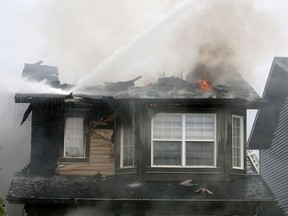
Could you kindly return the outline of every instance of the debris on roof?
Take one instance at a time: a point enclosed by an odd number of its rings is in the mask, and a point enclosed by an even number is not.
[[[222,99],[226,100],[235,99],[243,102],[250,106],[250,108],[255,108],[262,105],[262,100],[252,87],[236,72],[231,72],[228,78],[223,79],[217,78],[217,82],[213,82],[214,79],[209,78],[206,82],[205,77],[198,75],[197,77],[187,76],[191,78],[185,80],[181,78],[173,77],[174,76],[159,78],[156,83],[151,83],[145,86],[135,86],[135,82],[141,78],[142,75],[128,81],[110,82],[104,82],[104,85],[90,86],[84,87],[80,89],[75,88],[71,91],[72,85],[64,84],[60,84],[58,77],[58,69],[55,67],[46,66],[38,64],[25,64],[25,67],[23,71],[23,76],[28,76],[35,80],[50,80],[52,83],[56,81],[58,84],[53,86],[68,92],[73,91],[73,95],[62,95],[49,93],[45,94],[22,94],[19,92],[15,97],[17,103],[29,103],[36,98],[52,98],[62,101],[64,96],[65,102],[82,102],[85,100],[91,100],[107,98],[116,99],[159,99],[173,99],[178,100],[189,99],[213,99],[217,100]],[[209,88],[202,85],[199,81],[201,77],[201,82],[209,83]],[[74,100],[77,96],[80,100]]]
[[[135,86],[135,81],[139,80],[142,76],[139,76],[131,80],[127,81],[120,81],[116,83],[112,82],[104,82],[106,88],[109,90],[113,91],[126,90],[130,87]]]
[[[191,187],[196,185],[194,184],[192,184],[192,179],[188,179],[178,184],[186,187]]]
[[[213,192],[205,188],[200,188],[194,191],[196,193],[201,193],[199,192],[204,193],[208,193],[209,195],[213,195]]]

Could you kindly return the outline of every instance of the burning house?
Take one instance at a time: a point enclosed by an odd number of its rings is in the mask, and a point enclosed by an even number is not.
[[[30,103],[23,117],[23,123],[28,115],[32,115],[31,163],[13,177],[7,198],[10,203],[23,204],[28,215],[63,215],[71,209],[97,207],[115,215],[259,215],[276,204],[276,199],[260,175],[247,175],[246,138],[246,109],[259,109],[263,103],[261,99],[249,84],[236,72],[224,79],[214,76],[202,66],[188,75],[186,80],[174,77],[159,78],[157,82],[140,88],[134,84],[140,77],[128,81],[112,83],[108,82],[101,86],[91,87],[65,95],[49,94],[30,94],[16,93],[15,98],[16,103]],[[40,65],[28,65],[36,70],[45,66]],[[72,86],[58,84],[59,88],[68,88]]]

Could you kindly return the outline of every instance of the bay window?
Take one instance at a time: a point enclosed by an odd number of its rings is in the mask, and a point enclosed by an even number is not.
[[[175,167],[216,167],[216,114],[195,114],[191,113],[187,114],[175,113],[158,113],[152,120],[151,162],[152,166]]]
[[[244,168],[244,144],[243,125],[243,117],[241,116],[233,115],[232,118],[232,166],[233,168],[242,169]]]

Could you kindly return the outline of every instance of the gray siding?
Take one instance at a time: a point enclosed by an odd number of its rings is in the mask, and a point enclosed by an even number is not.
[[[271,148],[264,150],[260,150],[260,159],[261,163],[260,166],[261,174],[264,179],[278,200],[279,202],[279,206],[285,210],[286,215],[288,215],[288,97],[282,107],[280,114],[279,119],[278,125],[273,137]]]

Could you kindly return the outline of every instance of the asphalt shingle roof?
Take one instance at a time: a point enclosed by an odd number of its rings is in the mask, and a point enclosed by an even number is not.
[[[192,182],[192,186],[189,187],[180,185],[179,182],[173,182],[139,181],[134,174],[128,175],[117,175],[108,177],[104,179],[94,176],[62,176],[56,175],[48,177],[42,176],[15,175],[12,180],[7,198],[8,201],[19,203],[43,201],[51,201],[55,202],[60,201],[69,202],[76,199],[93,200],[163,200],[198,201],[202,200],[209,201],[270,201],[274,202],[275,198],[263,179],[258,175],[250,175],[225,182],[206,181],[206,182]],[[202,188],[207,189],[201,191]]]

